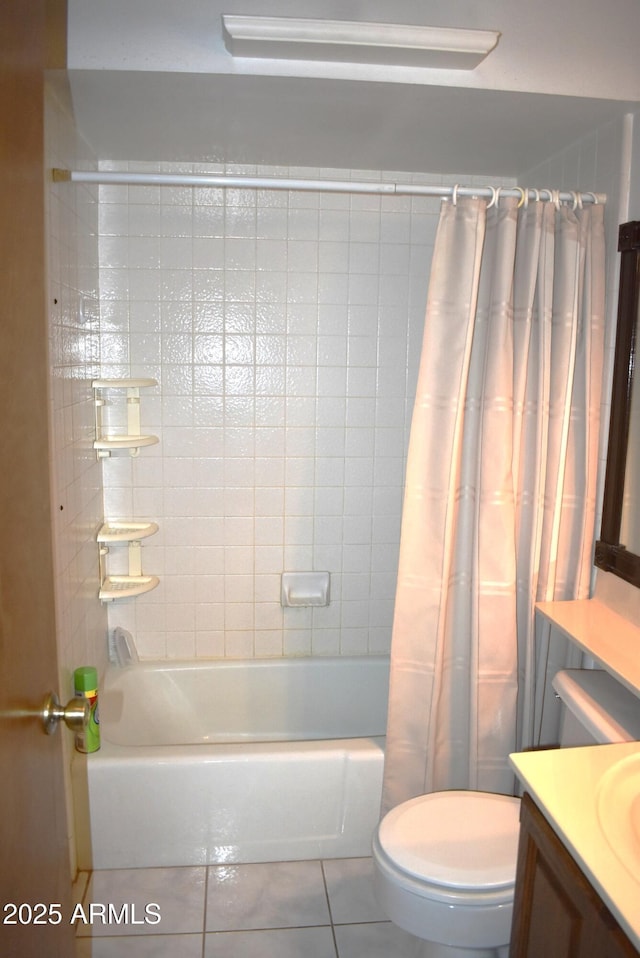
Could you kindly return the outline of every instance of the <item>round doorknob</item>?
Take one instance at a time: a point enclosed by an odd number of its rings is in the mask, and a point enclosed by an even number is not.
[[[56,731],[59,721],[63,720],[69,729],[73,731],[80,731],[88,725],[91,706],[87,699],[74,698],[69,701],[66,706],[61,706],[56,694],[52,692],[45,699],[41,713],[44,730],[47,734],[52,734]]]

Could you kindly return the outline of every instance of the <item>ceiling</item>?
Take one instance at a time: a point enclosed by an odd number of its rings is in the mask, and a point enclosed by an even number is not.
[[[262,0],[112,0],[69,0],[68,78],[77,125],[100,160],[194,161],[516,176],[636,106],[640,99],[637,47],[640,39],[640,4],[635,0],[613,0],[605,6],[598,0],[537,0],[458,0],[455,5],[438,0],[332,0],[270,0],[268,10]],[[222,45],[221,12],[375,20],[501,30],[499,45],[475,71],[460,71],[279,60],[234,59]]]

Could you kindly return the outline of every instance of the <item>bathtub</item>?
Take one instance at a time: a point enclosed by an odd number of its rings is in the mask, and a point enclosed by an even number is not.
[[[101,750],[88,756],[75,753],[72,768],[78,862],[81,869],[194,865],[233,862],[255,862],[362,856],[370,854],[370,837],[379,817],[387,704],[388,656],[143,663],[108,670],[100,692]]]

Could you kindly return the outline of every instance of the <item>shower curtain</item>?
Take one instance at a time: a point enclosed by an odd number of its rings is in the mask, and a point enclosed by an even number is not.
[[[383,811],[415,795],[439,789],[466,788],[512,793],[514,784],[507,753],[532,743],[535,691],[534,603],[538,600],[584,598],[589,593],[594,529],[604,325],[604,226],[602,205],[570,207],[540,200],[520,207],[515,197],[487,205],[484,199],[455,199],[442,204],[432,266],[420,368],[409,445],[392,646]]]

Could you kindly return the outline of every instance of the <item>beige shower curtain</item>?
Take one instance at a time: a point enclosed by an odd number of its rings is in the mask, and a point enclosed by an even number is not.
[[[507,754],[533,739],[536,664],[533,634],[533,606],[537,600],[588,596],[594,526],[604,322],[604,237],[602,205],[572,208],[551,202],[532,202],[518,210],[518,200],[504,198],[489,208],[482,198],[443,202],[432,266],[420,370],[409,446],[393,636],[383,811],[417,794],[444,788],[473,788],[510,793],[514,787]]]

